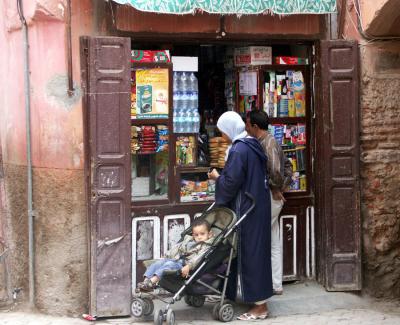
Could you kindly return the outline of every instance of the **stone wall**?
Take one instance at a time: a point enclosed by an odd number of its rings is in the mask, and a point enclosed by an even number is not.
[[[400,162],[400,41],[367,43],[360,41],[361,81],[360,87],[361,95],[360,107],[361,111],[361,194],[361,206],[363,225],[363,239],[364,287],[370,294],[380,297],[400,297]]]

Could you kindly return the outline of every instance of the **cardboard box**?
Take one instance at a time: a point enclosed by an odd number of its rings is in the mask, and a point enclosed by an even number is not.
[[[131,53],[131,62],[160,62],[167,63],[171,61],[170,59],[170,55],[169,50],[132,50]]]
[[[277,56],[279,57],[275,57],[275,62],[276,64],[289,65],[295,65],[304,64],[308,64],[308,60],[307,58],[293,57]]]
[[[173,71],[182,72],[197,72],[198,70],[198,57],[190,57],[176,56],[172,56],[173,70]]]
[[[259,65],[272,64],[272,47],[260,46],[252,46],[250,47],[235,48],[234,55],[234,60],[235,66]]]

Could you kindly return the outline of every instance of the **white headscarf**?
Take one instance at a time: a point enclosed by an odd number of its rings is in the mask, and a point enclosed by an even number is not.
[[[220,117],[217,122],[217,126],[219,130],[227,135],[231,139],[232,143],[237,140],[243,138],[247,137],[247,133],[245,130],[245,124],[242,119],[238,113],[231,111],[223,113]],[[231,145],[227,148],[226,153],[225,160],[227,160],[228,155]]]

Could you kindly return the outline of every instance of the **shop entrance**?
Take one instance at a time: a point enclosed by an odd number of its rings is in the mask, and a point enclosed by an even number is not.
[[[358,136],[357,65],[355,44],[347,42],[328,42],[316,45],[310,42],[279,44],[267,43],[187,44],[170,43],[161,49],[152,43],[133,43],[127,38],[83,38],[81,42],[87,129],[86,143],[87,181],[90,200],[89,210],[91,233],[91,312],[103,316],[128,314],[131,291],[144,272],[144,260],[157,258],[177,241],[180,233],[195,216],[212,203],[213,187],[205,176],[210,166],[223,169],[225,144],[221,143],[215,125],[218,116],[225,110],[235,110],[243,115],[252,108],[266,110],[270,115],[271,130],[291,160],[296,174],[292,184],[286,195],[287,201],[280,220],[284,260],[284,277],[286,281],[315,276],[330,289],[360,290],[360,259],[358,206]],[[169,57],[198,57],[198,70],[193,72],[184,67],[174,74],[175,65],[170,62],[132,62],[132,49],[169,50]],[[198,83],[198,104],[193,104],[189,110],[176,107],[174,87],[177,78],[185,80],[188,76]],[[261,45],[270,49],[270,61],[255,65],[238,66],[234,64],[235,48]],[[315,48],[322,50],[319,57],[312,55]],[[189,98],[193,99],[193,90],[188,87]],[[154,92],[154,101],[148,98]],[[342,54],[348,55],[349,59],[343,59]]]

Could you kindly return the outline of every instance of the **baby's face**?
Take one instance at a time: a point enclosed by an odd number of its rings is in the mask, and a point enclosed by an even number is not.
[[[192,229],[192,235],[195,241],[198,242],[205,241],[211,237],[211,232],[206,229],[208,228],[204,225],[200,225],[195,227]]]

